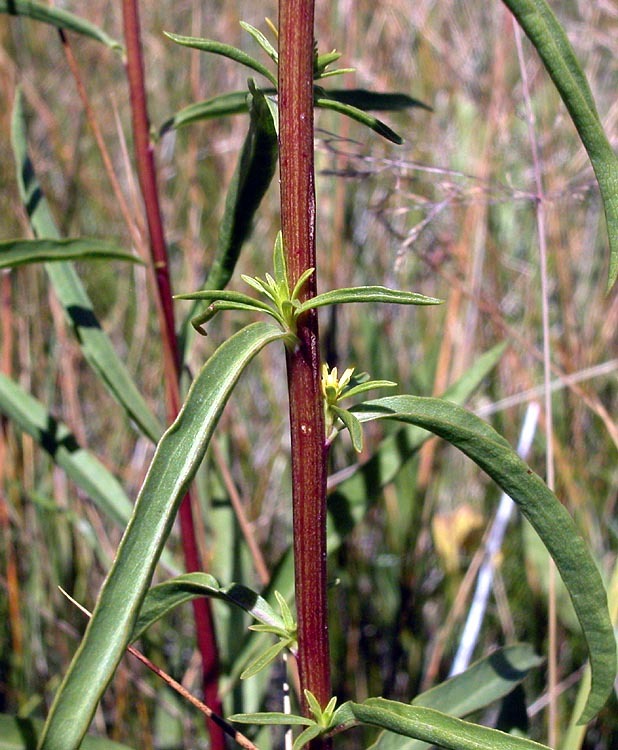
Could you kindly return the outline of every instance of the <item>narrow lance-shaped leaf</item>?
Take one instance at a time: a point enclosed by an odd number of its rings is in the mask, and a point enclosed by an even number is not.
[[[349,708],[357,720],[363,723],[383,728],[401,735],[414,738],[450,750],[549,750],[546,746],[533,741],[459,719],[433,709],[403,704],[381,698],[371,698],[361,704],[350,702]]]
[[[164,32],[167,37],[178,44],[203,51],[224,56],[249,68],[267,78],[274,87],[278,84],[276,78],[268,68],[243,51],[235,47],[210,39],[185,36]]]
[[[342,288],[319,294],[303,303],[298,308],[298,315],[309,309],[335,304],[356,303],[371,303],[375,302],[391,304],[414,305],[433,305],[442,304],[442,300],[417,293],[400,290],[395,290],[380,286],[365,286],[361,287]]]
[[[318,96],[315,102],[315,106],[319,108],[331,110],[348,117],[368,127],[378,134],[390,141],[398,145],[404,144],[403,138],[380,120],[358,108],[332,99]]]
[[[122,250],[113,243],[98,239],[82,238],[68,238],[64,239],[17,239],[0,242],[0,269],[20,266],[32,263],[79,260],[123,260],[138,263],[142,262],[139,258],[130,252]]]
[[[364,89],[319,89],[320,97],[333,100],[345,105],[349,105],[364,111],[399,111],[410,108],[421,108],[428,111],[432,111],[431,107],[419,100],[411,97],[406,94],[397,92],[375,92]]]
[[[516,503],[538,533],[553,558],[570,595],[589,650],[592,675],[592,686],[581,721],[589,721],[603,706],[612,690],[616,672],[616,646],[612,623],[609,617],[606,592],[598,570],[570,515],[543,481],[528,466],[496,431],[476,416],[449,402],[440,399],[409,396],[395,396],[369,401],[352,409],[360,421],[385,418],[415,424],[440,436],[461,450],[486,472]]]
[[[251,115],[250,126],[227,194],[223,218],[220,225],[216,251],[204,286],[206,290],[222,289],[227,285],[233,273],[243,245],[251,233],[254,217],[275,173],[278,150],[276,128],[264,94],[250,81],[251,99],[250,109]],[[187,317],[183,326],[183,337],[185,341],[189,322],[195,315],[199,305],[194,305]]]
[[[618,160],[604,131],[588,83],[565,32],[546,0],[503,0],[514,16],[534,46],[553,81],[573,121],[591,161],[599,186],[606,216],[611,251],[608,290],[614,283],[618,275]]]
[[[53,703],[45,728],[41,750],[76,750],[92,719],[98,703],[129,643],[155,567],[173,524],[177,510],[201,462],[220,415],[241,373],[257,353],[270,342],[282,339],[284,335],[278,327],[265,323],[254,323],[240,331],[220,346],[205,364],[193,383],[178,417],[159,442],[149,470],[138,497],[132,517],[121,542],[113,565],[104,583],[85,634]]]
[[[149,590],[142,606],[130,640],[135,641],[153,624],[179,605],[199,596],[206,596],[219,599],[238,606],[260,622],[285,631],[285,622],[272,608],[264,598],[244,585],[235,583],[225,587],[220,586],[214,577],[205,573],[196,572],[183,575],[161,583]]]
[[[88,21],[60,8],[37,2],[33,0],[0,0],[0,12],[12,15],[26,17],[47,23],[57,28],[79,33],[98,41],[117,51],[122,51],[122,45],[96,26]]]
[[[85,358],[112,395],[125,410],[128,415],[151,440],[156,442],[162,433],[162,427],[149,408],[97,319],[91,302],[72,264],[68,262],[54,262],[45,265],[46,271],[66,316],[80,344]],[[27,149],[25,120],[21,92],[17,91],[14,105],[11,138],[15,158],[18,184],[21,198],[28,212],[31,225],[37,237],[56,240],[61,238],[29,157]]]
[[[195,122],[243,113],[248,113],[247,91],[239,91],[216,96],[210,99],[189,105],[164,122],[159,131],[161,136],[171,129],[177,129]]]
[[[484,708],[505,696],[524,680],[532,668],[540,666],[544,660],[534,653],[532,647],[526,644],[518,644],[499,649],[470,666],[466,671],[447,680],[414,698],[412,705],[435,709],[456,717],[462,717]],[[391,732],[383,732],[369,750],[427,750],[430,745],[420,740],[411,738],[405,739]]]

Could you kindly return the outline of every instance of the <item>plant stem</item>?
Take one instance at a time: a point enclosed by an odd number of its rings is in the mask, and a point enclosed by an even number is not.
[[[168,420],[172,421],[180,410],[181,400],[179,388],[181,365],[175,326],[168,258],[157,184],[153,145],[150,138],[150,126],[147,108],[138,6],[138,0],[123,0],[123,19],[126,50],[126,65],[130,94],[134,143],[139,181],[145,208],[150,244],[150,251],[155,278],[157,307],[163,346]],[[223,713],[218,691],[219,661],[210,602],[205,598],[196,598],[193,602],[197,641],[202,660],[202,678],[205,701],[218,714]],[[185,568],[190,572],[202,570],[195,531],[189,492],[179,510]],[[208,723],[212,750],[225,750],[224,734],[219,725],[209,719]]]
[[[312,692],[323,708],[331,697],[330,664],[327,622],[326,517],[326,466],[327,452],[320,381],[320,358],[317,314],[314,309],[298,322],[299,345],[287,352],[288,388],[289,392],[293,491],[293,520],[296,601],[298,621],[298,657],[301,687]],[[279,0],[279,93],[281,208],[282,229],[289,280],[292,287],[305,269],[316,266],[313,116],[313,46],[314,0]],[[304,293],[308,298],[317,294],[315,273],[307,283]],[[312,742],[311,748],[327,748],[327,741]]]

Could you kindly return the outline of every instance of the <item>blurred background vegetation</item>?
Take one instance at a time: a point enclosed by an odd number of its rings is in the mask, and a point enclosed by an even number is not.
[[[321,52],[338,48],[343,66],[357,69],[331,85],[405,92],[434,108],[382,116],[406,141],[400,148],[326,111],[316,115],[319,285],[322,290],[356,284],[387,284],[445,299],[442,308],[345,308],[321,317],[322,333],[329,364],[366,370],[374,377],[397,380],[399,393],[440,394],[496,342],[509,344],[502,360],[471,401],[515,445],[528,403],[542,398],[542,338],[535,181],[512,21],[502,4],[463,0],[317,2],[316,34]],[[452,450],[431,441],[401,471],[332,559],[332,640],[335,692],[342,699],[379,695],[408,700],[447,675],[470,599],[471,581],[465,576],[496,509],[497,491],[472,465]],[[607,578],[616,561],[618,481],[617,293],[605,294],[608,255],[604,221],[591,167],[548,77],[524,40],[542,170],[548,241],[552,374],[559,386],[553,396],[556,493],[574,515]],[[42,716],[84,628],[84,617],[57,592],[59,584],[90,608],[121,534],[28,437],[4,423],[0,459],[0,711]],[[131,226],[124,220],[104,169],[57,32],[37,22],[0,16],[0,140],[1,239],[31,235],[16,187],[10,141],[10,115],[16,84],[24,88],[32,158],[63,235],[104,237],[145,254],[145,228],[132,160],[126,78],[118,55],[84,38],[70,37],[70,43],[128,204]],[[258,358],[225,411],[213,455],[201,476],[202,544],[212,573],[224,583],[236,578],[259,588],[258,575],[229,567],[230,536],[238,537],[230,511],[230,489],[237,491],[271,572],[290,543],[287,410],[282,358],[275,348]],[[40,267],[26,267],[2,276],[1,368],[39,398],[135,495],[153,453],[84,363]],[[197,290],[211,261],[225,194],[248,125],[244,115],[190,126],[158,140],[156,152],[175,292]],[[264,29],[264,17],[276,18],[276,2],[141,2],[152,130],[186,104],[246,86],[246,72],[221,58],[178,47],[164,37],[162,31],[219,39],[261,56],[239,19]],[[143,267],[93,261],[79,267],[101,320],[157,415],[165,418],[160,343],[148,275]],[[502,551],[494,591],[475,656],[507,643],[527,640],[539,654],[547,653],[547,571],[535,542],[515,518]],[[124,662],[95,721],[96,731],[139,748],[203,747],[201,721],[137,664]],[[555,4],[591,84],[607,133],[614,144],[618,138],[618,8],[612,2],[570,0]],[[189,607],[159,626],[144,648],[189,689],[198,684]],[[558,707],[567,721],[586,652],[568,606],[559,605],[559,670],[565,688]],[[254,275],[268,271],[279,219],[276,181],[261,209],[237,270]],[[242,315],[225,314],[210,325],[208,338],[190,339],[186,381],[217,343],[243,323]],[[588,730],[585,748],[609,750],[618,743],[618,707],[615,698]],[[122,39],[118,2],[62,3]],[[533,738],[544,739],[544,668],[525,683]],[[345,436],[333,451],[333,475],[358,460]],[[528,462],[544,475],[545,439],[541,423]],[[381,425],[367,428],[364,461],[388,429]],[[235,634],[220,632],[223,658],[234,652]],[[178,303],[178,320],[188,312],[188,303]],[[221,463],[229,468],[228,484],[221,476]]]

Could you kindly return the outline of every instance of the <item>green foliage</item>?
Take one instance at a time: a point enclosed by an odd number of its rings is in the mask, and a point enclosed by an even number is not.
[[[589,85],[563,28],[557,20],[546,0],[502,0],[509,8],[535,47],[567,108],[584,146],[591,160],[602,196],[610,242],[611,254],[608,284],[608,289],[612,287],[618,275],[618,158],[607,138],[600,120]]]
[[[222,344],[208,360],[194,381],[179,416],[160,440],[148,474],[136,502],[134,511],[79,648],[57,694],[46,723],[41,745],[46,750],[66,750],[78,746],[89,726],[98,703],[128,645],[153,573],[173,524],[177,510],[203,458],[216,424],[236,382],[249,362],[267,344],[283,338],[279,329],[269,324],[256,323],[243,329]]]
[[[511,692],[542,663],[528,644],[509,645],[476,662],[468,671],[415,696],[410,703],[362,696],[338,706],[335,695],[322,703],[301,683],[308,716],[261,710],[267,693],[265,671],[284,651],[299,655],[298,623],[289,603],[294,601],[293,551],[284,551],[265,591],[229,581],[245,577],[251,527],[242,541],[234,524],[227,545],[234,548],[234,569],[223,585],[207,573],[189,573],[150,586],[159,559],[173,572],[176,564],[165,546],[188,485],[199,478],[201,507],[214,513],[234,495],[236,476],[224,477],[225,492],[206,457],[216,426],[243,372],[268,343],[284,342],[288,359],[299,350],[301,326],[313,310],[352,303],[428,306],[441,304],[437,297],[374,285],[343,287],[307,297],[307,284],[317,269],[306,268],[292,287],[288,275],[288,251],[280,232],[275,240],[271,274],[240,276],[260,298],[227,289],[276,171],[279,150],[278,49],[258,28],[242,21],[241,25],[265,54],[276,71],[238,48],[208,39],[167,34],[177,44],[231,59],[267,80],[262,89],[250,77],[247,92],[230,92],[187,106],[163,124],[161,133],[202,120],[249,114],[248,129],[228,191],[212,258],[204,264],[202,289],[175,297],[195,302],[178,336],[181,364],[189,363],[188,320],[203,334],[202,326],[223,310],[265,313],[277,323],[253,323],[239,330],[222,321],[222,342],[200,367],[174,423],[165,432],[101,325],[71,260],[137,260],[117,242],[62,237],[29,158],[22,96],[16,97],[11,125],[19,191],[35,238],[0,242],[0,268],[42,263],[86,362],[142,433],[158,445],[134,506],[115,474],[78,442],[73,430],[13,379],[0,374],[0,412],[40,446],[107,518],[126,529],[85,634],[56,696],[44,729],[36,721],[0,716],[0,748],[55,750],[121,748],[118,743],[86,737],[92,717],[128,645],[140,638],[157,649],[157,638],[147,631],[154,623],[175,616],[178,606],[202,596],[232,606],[237,613],[234,628],[244,627],[249,617],[257,621],[237,643],[230,627],[229,663],[223,665],[229,707],[233,701],[250,710],[233,713],[230,720],[262,726],[299,726],[293,750],[357,726],[373,727],[371,750],[422,750],[432,744],[455,750],[541,750],[544,745],[463,720]],[[503,345],[479,357],[442,399],[395,395],[344,408],[340,402],[395,383],[324,365],[321,390],[326,427],[323,461],[338,431],[347,428],[355,451],[363,451],[363,424],[388,420],[404,425],[372,439],[364,461],[337,479],[329,498],[329,550],[332,569],[345,568],[347,559],[363,554],[386,590],[358,596],[358,608],[376,609],[390,596],[382,619],[406,620],[402,589],[429,564],[419,558],[420,548],[404,549],[409,531],[394,512],[389,484],[406,484],[405,513],[412,514],[417,467],[411,460],[433,434],[465,453],[515,500],[556,563],[572,601],[590,656],[590,685],[585,677],[563,750],[576,750],[584,736],[573,724],[590,721],[606,703],[616,676],[615,598],[608,611],[606,591],[594,556],[559,499],[491,426],[460,406],[501,358]],[[618,275],[618,163],[603,129],[589,86],[565,33],[545,0],[504,0],[538,52],[570,114],[593,165],[603,198],[610,239],[610,287]],[[337,50],[321,54],[314,43],[313,79],[305,90],[315,107],[341,114],[399,145],[404,139],[369,112],[430,107],[404,93],[372,92],[362,88],[324,90],[321,80],[350,71],[331,68],[342,56]],[[117,51],[122,47],[94,25],[60,9],[36,2],[0,2],[0,12],[28,17],[95,39]],[[252,422],[259,411],[280,422],[273,408],[275,385],[269,372],[261,376],[260,389],[268,394],[256,398],[253,390],[230,419],[242,434],[242,442],[259,453]],[[400,352],[406,373],[414,360],[414,376],[431,391],[439,341],[427,355]],[[367,241],[346,269],[348,258],[334,257],[332,278],[378,265],[379,251]],[[250,494],[271,493],[275,475],[279,494],[286,495],[290,487],[273,461],[264,480],[251,469]],[[376,319],[365,328],[374,332],[376,360],[398,352],[397,337],[383,336]],[[410,646],[405,671],[414,686],[414,643]],[[398,538],[395,545],[372,541],[382,530]],[[307,544],[326,535],[325,526],[309,530]],[[367,554],[353,540],[371,531]],[[387,557],[399,556],[380,579],[379,567]],[[450,580],[430,594],[448,599]],[[287,518],[280,502],[271,524]],[[354,623],[363,634],[364,610]],[[315,613],[300,611],[300,624]],[[319,361],[309,363],[319,378]],[[235,506],[241,526],[242,501]],[[234,469],[245,460],[240,451]],[[42,497],[36,486],[30,497]]]
[[[65,30],[84,35],[102,43],[116,51],[122,52],[122,45],[93,24],[88,21],[60,8],[29,0],[0,0],[0,13],[6,13],[10,15],[26,17],[52,25],[59,29]]]

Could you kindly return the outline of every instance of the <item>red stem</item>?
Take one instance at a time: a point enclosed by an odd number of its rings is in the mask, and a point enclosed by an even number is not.
[[[326,517],[326,466],[327,452],[320,380],[319,336],[317,314],[312,310],[299,321],[299,345],[287,354],[291,431],[296,603],[298,619],[298,657],[301,687],[312,692],[323,708],[331,697],[330,663],[327,620]],[[313,111],[313,46],[314,0],[279,0],[279,94],[281,205],[282,228],[289,278],[291,287],[306,268],[316,267]],[[315,296],[317,285],[314,273],[305,287],[305,297]],[[312,748],[326,748],[329,742],[318,740],[311,744]]]
[[[130,94],[134,143],[139,181],[145,207],[150,243],[150,252],[156,283],[158,312],[163,344],[168,419],[172,421],[178,413],[181,403],[179,384],[181,365],[175,326],[167,252],[156,177],[153,145],[150,139],[150,125],[147,108],[138,6],[137,0],[123,0],[123,18],[126,49],[126,65]],[[210,601],[203,597],[192,600],[197,633],[197,640],[202,659],[203,673],[203,687],[205,702],[218,714],[223,713],[218,692],[219,660]],[[190,497],[188,493],[179,510],[185,566],[188,572],[203,570],[198,550]],[[212,750],[225,750],[224,734],[220,726],[209,720],[209,729]]]

